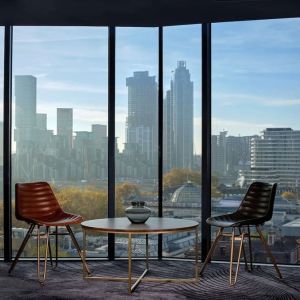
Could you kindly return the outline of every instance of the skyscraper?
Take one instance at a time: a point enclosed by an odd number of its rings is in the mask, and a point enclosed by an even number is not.
[[[16,128],[33,128],[36,124],[36,95],[37,81],[35,77],[31,75],[16,75],[15,78],[15,120]]]
[[[62,137],[62,143],[63,147],[69,154],[71,150],[73,142],[73,109],[71,108],[57,108],[57,136]]]
[[[171,94],[173,98],[173,119],[174,141],[174,157],[173,166],[177,168],[193,168],[193,83],[190,78],[190,73],[186,66],[186,61],[178,61],[171,84]]]
[[[164,172],[168,172],[173,167],[174,155],[174,141],[173,120],[173,103],[172,98],[173,100],[172,94],[173,90],[172,85],[172,81],[171,83],[171,88],[168,92],[167,90],[166,96],[164,100],[163,113],[164,113],[163,124],[163,146],[164,156],[163,154],[164,162],[163,161],[164,168]]]
[[[141,71],[137,72],[134,72],[134,76],[126,79],[126,84],[128,88],[128,113],[127,122],[126,143],[125,145],[131,152],[134,151],[133,155],[141,155],[141,158],[151,162],[154,158],[154,154],[157,143],[157,84],[155,80],[155,76],[149,76],[148,71]]]
[[[32,180],[34,177],[34,167],[32,163],[32,158],[33,154],[36,149],[36,140],[38,137],[36,134],[36,95],[37,81],[35,77],[30,75],[17,75],[15,78],[15,126],[14,139],[16,143],[16,155],[14,161],[14,169],[15,171],[14,178],[21,180]]]

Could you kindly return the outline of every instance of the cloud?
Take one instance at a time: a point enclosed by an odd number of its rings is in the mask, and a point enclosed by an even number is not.
[[[296,99],[291,99],[275,98],[269,99],[269,96],[253,95],[246,94],[240,93],[214,93],[212,99],[218,102],[218,105],[229,106],[230,106],[236,103],[246,102],[250,103],[251,102],[259,105],[266,106],[296,106],[300,105],[300,99],[294,98]]]
[[[90,93],[97,93],[107,95],[108,91],[108,89],[107,88],[95,87],[95,86],[75,84],[67,82],[59,81],[54,81],[46,80],[48,81],[43,80],[45,81],[39,83],[38,86],[39,89],[49,91],[58,91],[65,92],[65,91]]]
[[[254,120],[253,122],[236,121],[225,119],[217,118],[213,117],[212,120],[212,128],[213,134],[217,134],[221,131],[228,131],[229,135],[233,135],[236,136],[241,135],[243,136],[259,134],[261,130],[266,129],[264,128],[274,127],[274,124],[270,123],[260,123]]]

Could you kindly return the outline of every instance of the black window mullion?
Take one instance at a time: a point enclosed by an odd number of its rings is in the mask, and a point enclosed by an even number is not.
[[[115,34],[116,30],[115,27],[109,27],[108,48],[108,217],[111,218],[115,217]],[[115,238],[114,234],[108,234],[108,256],[109,260],[113,260],[115,257]]]
[[[158,34],[158,75],[158,216],[163,218],[163,27],[159,27]],[[162,234],[158,234],[158,258],[161,259],[162,257]]]
[[[4,261],[10,261],[12,257],[12,221],[11,188],[11,143],[12,101],[12,44],[13,26],[5,26],[4,45],[4,103],[3,101],[4,109],[4,113],[3,118],[4,122],[3,131],[3,187],[4,209]]]
[[[211,239],[211,231],[210,226],[206,224],[206,220],[211,214],[211,24],[202,24],[202,188],[201,231],[201,259],[204,261],[210,247]]]

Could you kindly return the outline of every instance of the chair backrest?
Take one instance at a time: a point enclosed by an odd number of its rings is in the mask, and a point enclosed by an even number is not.
[[[33,219],[37,219],[61,212],[62,210],[50,186],[47,182],[35,182],[31,183],[17,183],[15,186],[15,214],[17,219],[27,221]]]
[[[273,184],[261,182],[254,182],[249,186],[248,190],[236,212],[248,218],[253,219],[259,219],[262,223],[267,221],[271,219],[272,217],[277,185],[276,183]]]

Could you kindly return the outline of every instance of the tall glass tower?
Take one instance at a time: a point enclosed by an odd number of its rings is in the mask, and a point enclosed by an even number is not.
[[[174,141],[174,150],[173,167],[180,168],[193,168],[193,83],[190,78],[190,73],[186,66],[186,61],[178,61],[177,66],[174,73],[174,77],[171,83],[171,94],[173,98],[173,119]]]

